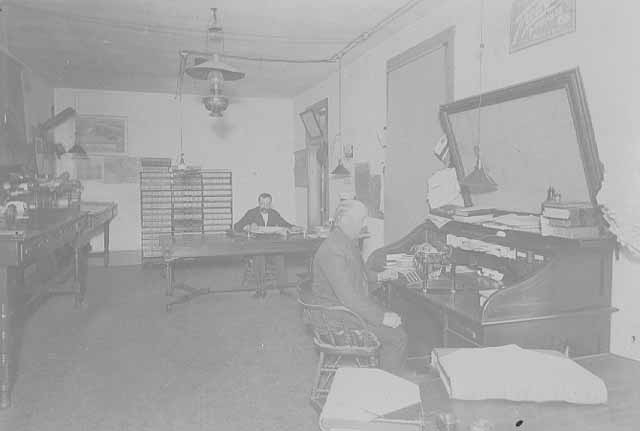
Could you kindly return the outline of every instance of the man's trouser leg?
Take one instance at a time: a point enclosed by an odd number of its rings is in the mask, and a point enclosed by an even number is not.
[[[396,328],[392,328],[384,326],[369,326],[368,329],[376,335],[381,344],[380,354],[381,368],[389,372],[396,374],[400,374],[404,369],[407,356],[407,344],[408,336],[402,326]]]

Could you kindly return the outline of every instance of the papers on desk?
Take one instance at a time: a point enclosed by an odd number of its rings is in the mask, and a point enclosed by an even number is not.
[[[442,380],[451,398],[468,400],[504,399],[514,401],[532,401],[536,402],[559,401],[581,404],[599,404],[607,402],[607,388],[602,380],[559,352],[528,350],[512,344],[498,347],[447,349],[435,349],[432,358],[433,365],[439,370]]]
[[[427,216],[427,220],[429,220],[434,223],[435,226],[439,229],[443,227],[446,224],[451,221],[451,219],[433,214],[432,213]]]
[[[516,250],[517,249],[501,245],[480,240],[457,236],[447,233],[446,240],[447,245],[464,250],[486,253],[498,257],[502,257],[516,260]]]
[[[410,254],[399,253],[401,254],[387,254],[386,258],[386,262],[385,269],[391,269],[397,272],[401,273],[408,272],[416,270],[414,256]]]
[[[530,232],[535,233],[540,233],[540,217],[537,215],[520,215],[511,213],[496,217],[489,221],[483,222],[482,225],[486,227],[502,230],[513,230]]]
[[[287,231],[287,229],[283,227],[273,226],[259,226],[252,228],[250,232],[254,234],[278,234],[285,235]]]

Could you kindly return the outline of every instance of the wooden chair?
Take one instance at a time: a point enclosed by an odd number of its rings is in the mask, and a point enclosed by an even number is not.
[[[311,403],[317,411],[321,411],[330,389],[331,383],[337,369],[344,366],[375,368],[379,367],[379,350],[381,345],[376,335],[367,329],[364,321],[358,314],[343,306],[314,304],[312,296],[306,288],[299,291],[301,295],[298,301],[303,309],[303,320],[313,333],[313,342],[319,354],[319,358],[310,398]]]
[[[244,270],[243,277],[241,285],[243,289],[247,288],[250,282],[256,282],[256,275],[255,262],[252,257],[244,257],[243,260],[244,266]],[[277,282],[277,275],[278,269],[267,257],[266,261],[266,265],[264,277],[264,281],[267,286],[275,286]]]

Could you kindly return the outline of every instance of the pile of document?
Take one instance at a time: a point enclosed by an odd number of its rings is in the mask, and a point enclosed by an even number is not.
[[[414,255],[410,254],[398,253],[400,254],[387,254],[386,258],[386,262],[385,269],[391,269],[397,272],[402,273],[412,272],[416,271],[416,267],[415,262]]]
[[[480,240],[457,236],[447,233],[446,240],[447,245],[464,250],[486,253],[498,257],[502,257],[516,260],[516,249],[509,247],[487,242]]]
[[[535,233],[540,233],[540,217],[536,215],[520,215],[511,213],[496,217],[491,220],[482,223],[483,226],[495,229],[504,230],[514,230]]]
[[[543,209],[540,219],[542,235],[549,236],[554,236],[572,239],[581,239],[598,238],[600,234],[599,220],[598,211],[591,202],[543,202]]]

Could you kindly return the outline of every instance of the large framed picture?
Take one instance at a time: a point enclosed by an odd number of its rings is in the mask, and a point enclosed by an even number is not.
[[[127,117],[92,115],[79,115],[76,120],[77,143],[88,153],[97,154],[125,154],[127,150]]]

